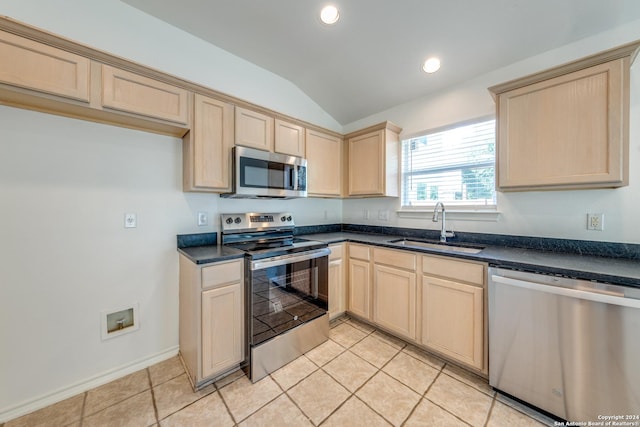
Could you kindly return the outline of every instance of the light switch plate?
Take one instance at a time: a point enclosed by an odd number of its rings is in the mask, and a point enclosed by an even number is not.
[[[206,212],[200,211],[199,213],[198,211],[198,216],[197,225],[200,226],[207,226],[208,224],[208,213]]]

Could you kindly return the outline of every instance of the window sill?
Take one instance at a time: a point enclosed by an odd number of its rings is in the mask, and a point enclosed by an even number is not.
[[[499,211],[495,210],[451,209],[446,209],[446,217],[448,220],[465,221],[474,221],[497,222],[501,213]],[[403,209],[396,211],[397,215],[402,218],[423,219],[431,221],[433,213],[433,209]]]

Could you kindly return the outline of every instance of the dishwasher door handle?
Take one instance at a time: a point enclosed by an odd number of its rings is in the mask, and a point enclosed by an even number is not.
[[[580,290],[543,284],[496,275],[492,275],[491,280],[493,282],[546,293],[603,303],[634,308],[640,308],[640,300],[622,296],[616,296],[594,292]]]

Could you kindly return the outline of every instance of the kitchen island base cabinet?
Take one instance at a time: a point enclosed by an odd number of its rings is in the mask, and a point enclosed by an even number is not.
[[[242,259],[223,261],[202,266],[194,263],[184,256],[180,256],[179,310],[180,352],[192,385],[196,390],[239,368],[245,357],[244,337],[245,333],[244,310],[244,290],[243,285],[244,267]]]

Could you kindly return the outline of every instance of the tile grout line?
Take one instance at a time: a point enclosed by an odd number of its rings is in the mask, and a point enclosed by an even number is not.
[[[86,406],[87,394],[88,394],[86,390],[83,394],[83,400],[81,412],[80,423],[80,427],[84,424],[85,410]],[[3,427],[3,425],[0,426],[1,427]]]
[[[236,419],[229,407],[221,392],[221,388],[218,388],[215,384],[212,385],[215,387],[215,391],[219,396],[234,424],[235,427],[239,424]],[[232,384],[237,381],[244,377],[240,377],[228,384],[224,384],[226,385],[223,388]]]
[[[404,426],[406,423],[411,417],[424,398],[425,400],[427,394],[440,376],[441,375],[445,365],[443,365],[438,371],[437,375],[435,377],[421,396],[420,400],[418,402],[414,407],[407,417],[400,426]]]
[[[352,394],[343,402],[318,425],[323,423],[341,407],[352,397],[357,399],[364,404],[364,405],[391,425],[394,424],[373,408],[366,402],[357,396],[356,393],[363,388],[379,373],[382,372],[382,368],[400,353],[402,349],[401,349],[388,361],[379,368],[352,351],[350,349],[365,338],[373,334],[376,330],[372,331],[361,340],[355,343],[350,348],[346,348],[345,352],[348,351],[355,356],[376,369],[375,373],[365,381],[353,392],[347,389]],[[341,383],[328,372],[324,370],[324,367],[319,368],[337,382],[341,386],[346,389]],[[329,362],[323,366],[329,365]],[[338,357],[337,355],[334,360]]]
[[[493,411],[495,405],[496,399],[495,395],[494,394],[490,408],[487,414],[487,417],[483,425],[483,427],[487,427]]]
[[[446,373],[444,369],[447,365],[446,361],[436,376],[433,381],[429,386],[425,392],[423,398],[427,400],[453,417],[459,420],[465,425],[470,426],[470,424],[451,411],[435,402],[427,397],[427,395],[435,383],[436,383],[437,379],[444,375],[457,381],[463,384],[468,385]]]
[[[151,379],[150,369],[148,367],[144,369],[146,370],[148,382],[149,383],[149,387],[152,399],[152,403],[154,411],[154,415],[156,420],[156,424],[159,424],[160,420],[159,418],[156,400],[152,382]]]

